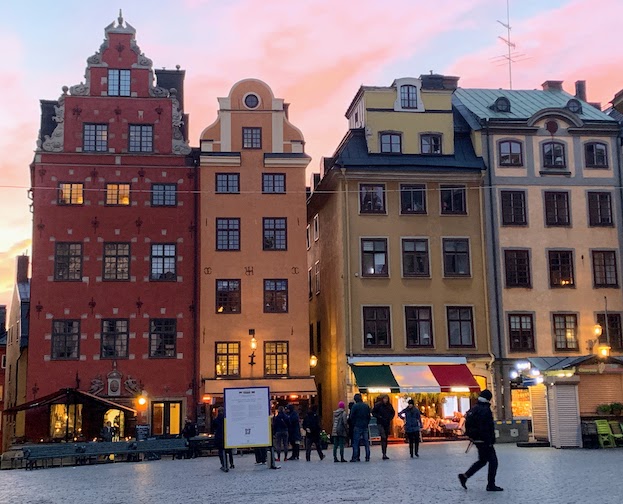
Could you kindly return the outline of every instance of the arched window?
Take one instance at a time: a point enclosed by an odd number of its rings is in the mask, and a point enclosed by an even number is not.
[[[562,168],[566,167],[565,150],[564,144],[559,142],[547,142],[542,144],[543,160],[543,166],[547,168]]]
[[[404,85],[400,87],[401,108],[405,108],[412,109],[417,108],[417,90],[416,86],[412,85]]]
[[[597,168],[607,168],[608,166],[607,148],[606,144],[597,142],[591,142],[585,144],[585,161],[586,167]]]
[[[498,146],[499,152],[499,166],[523,166],[522,143],[518,141],[507,140],[499,142]]]
[[[505,97],[499,97],[495,102],[494,107],[497,112],[503,112],[507,113],[511,111],[511,105],[509,99]]]

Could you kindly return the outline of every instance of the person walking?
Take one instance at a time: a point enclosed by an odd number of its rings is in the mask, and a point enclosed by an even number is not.
[[[352,448],[353,444],[354,428],[350,418],[350,414],[352,410],[353,404],[354,406],[354,401],[350,401],[348,405],[348,445]]]
[[[370,462],[370,447],[368,426],[370,421],[371,414],[369,405],[363,402],[361,394],[357,393],[354,397],[355,403],[351,409],[349,422],[352,422],[353,426],[353,454],[351,462],[360,462],[360,442],[363,441],[366,458],[365,457],[366,462]]]
[[[217,411],[218,412],[216,417],[212,423],[212,427],[214,435],[214,441],[217,448],[219,457],[221,464],[220,470],[227,472],[230,468],[233,469],[235,468],[233,461],[233,454],[231,449],[225,449],[224,430],[225,424],[224,407],[219,407]],[[226,457],[229,457],[229,468],[228,467]]]
[[[338,402],[338,408],[333,413],[332,437],[334,462],[347,462],[344,458],[344,447],[348,432],[348,416],[345,410],[345,405],[343,401]],[[337,453],[338,447],[340,452],[340,459],[337,458]]]
[[[503,488],[496,485],[496,478],[498,463],[496,452],[494,448],[495,440],[494,422],[491,407],[492,392],[486,388],[479,395],[477,404],[466,413],[465,422],[466,434],[474,444],[478,451],[478,460],[464,473],[458,475],[461,486],[465,489],[467,489],[466,483],[469,478],[486,465],[489,464],[488,471],[488,483],[486,489],[488,491],[503,491]]]
[[[282,450],[284,453],[284,460],[287,460],[288,450],[288,438],[289,422],[288,417],[285,413],[283,406],[279,406],[276,414],[273,418],[273,431],[275,439],[274,446],[276,453],[275,461],[280,461],[280,457]]]
[[[188,451],[185,458],[197,458],[197,447],[191,443],[191,439],[197,435],[197,428],[190,418],[186,417],[184,427],[182,431],[182,435],[186,442],[186,446],[188,447]]]
[[[398,413],[398,417],[402,419],[405,423],[405,431],[409,445],[410,458],[419,457],[419,449],[420,435],[422,424],[420,411],[415,407],[413,399],[409,399],[407,407]]]
[[[391,428],[391,423],[395,415],[395,411],[389,400],[389,396],[386,394],[382,394],[372,410],[372,415],[377,419],[377,423],[381,440],[382,458],[384,460],[390,459],[387,455],[388,438]]]
[[[315,444],[320,460],[325,459],[321,447],[320,437],[321,427],[320,419],[317,413],[317,405],[312,405],[308,413],[303,421],[303,427],[306,433],[306,460],[311,461],[311,454],[312,444]]]
[[[292,449],[292,453],[288,460],[299,460],[300,444],[302,438],[300,430],[300,419],[294,404],[289,404],[286,409],[286,413],[289,422],[288,429],[288,440]]]

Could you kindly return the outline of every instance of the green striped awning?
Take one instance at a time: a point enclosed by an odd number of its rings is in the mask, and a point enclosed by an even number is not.
[[[399,392],[399,385],[395,378],[389,365],[358,366],[354,365],[351,367],[355,376],[357,386],[360,392],[367,393],[395,393]]]

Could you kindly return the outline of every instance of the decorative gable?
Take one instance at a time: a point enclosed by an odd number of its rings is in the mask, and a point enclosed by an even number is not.
[[[394,103],[394,111],[415,112],[424,112],[425,110],[424,104],[422,100],[421,93],[422,83],[421,79],[413,78],[401,78],[395,80],[391,87],[396,87],[396,99]]]

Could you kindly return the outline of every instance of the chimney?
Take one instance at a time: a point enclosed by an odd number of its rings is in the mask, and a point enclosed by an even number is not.
[[[542,85],[543,90],[546,91],[563,91],[562,87],[563,81],[546,80]]]
[[[17,257],[16,266],[16,283],[28,283],[29,256],[23,255]]]
[[[586,81],[584,80],[579,80],[575,82],[575,97],[580,100],[586,102],[587,100],[586,85]]]

